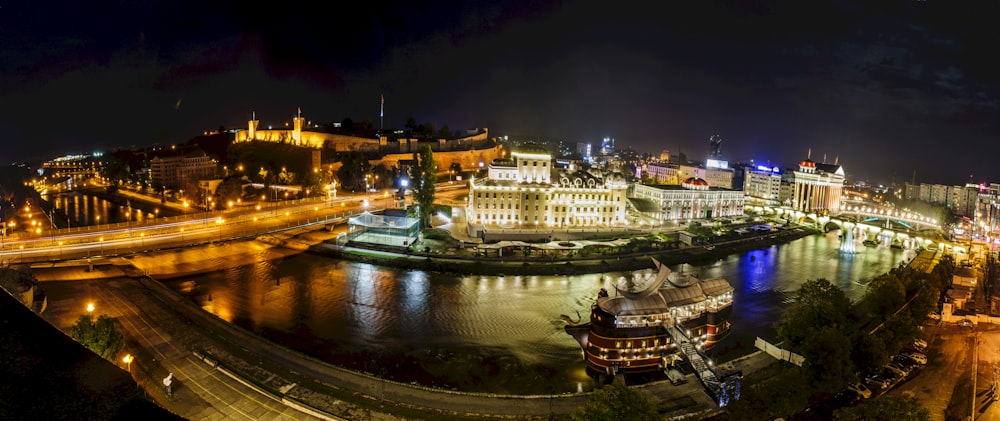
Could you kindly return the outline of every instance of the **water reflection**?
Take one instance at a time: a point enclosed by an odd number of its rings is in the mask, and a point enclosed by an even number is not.
[[[213,314],[279,343],[333,363],[386,376],[396,380],[467,390],[526,394],[573,392],[594,387],[590,379],[580,375],[584,366],[578,344],[562,330],[561,314],[588,317],[598,289],[614,290],[610,283],[623,274],[613,273],[572,276],[465,276],[392,269],[307,255],[296,256],[166,283]],[[841,259],[836,233],[807,237],[788,244],[736,254],[704,266],[678,265],[670,268],[703,278],[726,277],[736,289],[732,335],[717,346],[714,357],[723,361],[751,350],[754,336],[773,338],[773,324],[803,281],[825,277],[843,288],[853,300],[864,294],[864,286],[854,281],[873,276],[899,264],[903,257],[901,250],[869,248],[849,258]],[[652,276],[651,269],[639,275]]]
[[[55,207],[55,218],[62,226],[68,217],[70,227],[120,223],[121,222],[141,222],[161,216],[167,216],[166,214],[160,215],[155,210],[151,212],[140,209],[138,203],[117,204],[95,196],[87,195],[76,192],[63,193],[47,195],[43,198]]]

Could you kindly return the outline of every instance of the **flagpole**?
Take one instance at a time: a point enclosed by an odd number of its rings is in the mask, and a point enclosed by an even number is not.
[[[380,133],[383,129],[384,111],[384,95],[381,95],[380,110]]]

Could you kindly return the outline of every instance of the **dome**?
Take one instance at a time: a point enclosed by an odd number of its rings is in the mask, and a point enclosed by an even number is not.
[[[709,188],[709,184],[706,180],[696,177],[691,177],[683,181],[682,186],[688,189],[706,190]]]
[[[812,161],[808,159],[807,159],[799,163],[799,165],[802,167],[815,168],[815,163]]]

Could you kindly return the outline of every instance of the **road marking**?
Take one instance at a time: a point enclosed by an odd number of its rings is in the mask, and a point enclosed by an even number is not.
[[[140,331],[138,326],[118,308],[119,312],[124,320],[131,326],[133,331],[148,344],[147,348],[159,355],[164,364],[172,364],[177,372],[224,405],[223,408],[229,408],[249,419],[258,419],[236,407],[213,392],[207,387],[199,382],[186,370],[168,359],[165,353],[150,341],[148,337]],[[118,302],[119,306],[126,309],[136,317],[161,340],[163,344],[177,352],[190,355],[189,351],[180,349],[171,341],[166,339],[159,331],[150,324],[148,320],[126,301],[112,291],[103,286],[98,289],[98,294],[111,297],[108,301],[114,300]],[[236,388],[228,382],[221,378],[217,372],[210,371],[200,365],[195,363],[196,370],[200,370],[214,380],[249,400],[268,410],[273,411],[279,415],[295,419],[300,419],[287,415],[284,411],[259,400]],[[189,356],[183,359],[191,363]]]

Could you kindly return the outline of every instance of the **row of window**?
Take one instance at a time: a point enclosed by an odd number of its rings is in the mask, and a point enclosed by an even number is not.
[[[594,217],[590,218],[581,216],[564,216],[554,218],[552,222],[559,223],[577,223],[584,222],[593,224],[598,223],[607,224],[616,218],[601,217],[601,218]],[[515,215],[505,214],[476,214],[476,221],[513,221],[517,219]],[[549,223],[549,216],[544,216],[541,222]],[[533,222],[538,223],[540,217],[536,215],[533,218]],[[522,222],[531,222],[526,214]]]

